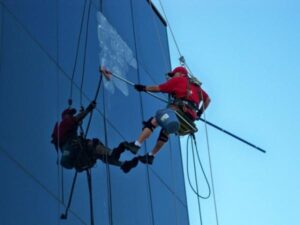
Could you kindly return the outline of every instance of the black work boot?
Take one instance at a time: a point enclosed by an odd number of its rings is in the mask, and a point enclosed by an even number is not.
[[[118,147],[113,149],[112,153],[111,153],[110,157],[112,160],[119,161],[121,155],[125,150],[124,142],[120,143]]]
[[[138,154],[137,153],[140,148],[139,146],[135,145],[135,144],[134,142],[130,142],[124,141],[126,142],[121,143],[124,144],[124,147],[134,154]]]
[[[139,161],[137,157],[133,158],[133,159],[129,161],[125,161],[121,166],[121,170],[122,169],[124,173],[128,173],[130,170],[138,165],[138,161]]]
[[[146,164],[148,164],[152,165],[154,160],[154,156],[153,155],[149,155],[148,153],[143,156],[139,156],[139,159],[142,163]]]

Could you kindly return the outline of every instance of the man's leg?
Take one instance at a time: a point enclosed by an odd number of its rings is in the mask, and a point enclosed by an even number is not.
[[[151,117],[148,121],[144,122],[143,121],[144,126],[142,132],[139,137],[137,141],[141,143],[142,143],[148,138],[149,138],[152,133],[157,126],[157,122],[155,118],[153,117]]]
[[[92,140],[88,140],[87,143],[88,150],[93,158],[95,159],[99,159],[106,163],[118,165],[121,153],[125,151],[125,148],[122,142],[118,147],[117,147],[112,150],[104,145],[99,139],[95,138]]]
[[[155,156],[161,149],[166,142],[167,142],[169,138],[169,134],[167,133],[165,129],[161,129],[158,139],[155,146],[154,147],[151,152],[143,156],[139,157],[139,158],[142,163],[151,164],[152,164]]]
[[[165,141],[157,140],[156,144],[152,150],[149,154],[150,155],[151,155],[155,156],[161,149],[166,142]]]
[[[96,160],[98,157],[98,155],[95,150],[96,145],[99,141],[98,139],[94,139],[92,140],[88,139],[84,139],[78,138],[78,139],[75,143],[77,144],[73,147],[77,146],[77,151],[74,168],[79,172],[80,172],[86,169],[93,167],[96,162]]]
[[[125,148],[124,143],[120,143],[119,146],[113,149],[111,155],[110,154],[110,159],[114,160],[115,161],[119,161],[121,155],[125,150]]]
[[[124,143],[125,148],[129,150],[133,153],[136,154],[144,141],[151,135],[153,131],[157,126],[157,122],[155,118],[153,117],[152,117],[147,121],[143,122],[144,126],[142,132],[139,137],[135,142],[129,142],[131,143],[125,142]]]
[[[109,155],[111,151],[111,150],[104,145],[103,144],[99,139],[95,138],[91,140],[87,140],[87,149],[90,153],[96,157],[96,158],[101,159],[105,158],[105,156]]]

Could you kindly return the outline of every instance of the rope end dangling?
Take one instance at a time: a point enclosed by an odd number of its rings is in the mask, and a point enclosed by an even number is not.
[[[100,66],[99,69],[100,74],[103,75],[104,75],[104,76],[107,80],[111,80],[112,72],[108,71],[104,66]]]

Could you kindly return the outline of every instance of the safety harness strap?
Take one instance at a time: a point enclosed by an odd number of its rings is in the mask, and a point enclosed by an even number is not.
[[[184,106],[189,108],[197,112],[198,108],[197,104],[189,100],[183,99],[174,98],[171,102],[171,104],[173,104],[179,107],[179,108],[184,107]]]

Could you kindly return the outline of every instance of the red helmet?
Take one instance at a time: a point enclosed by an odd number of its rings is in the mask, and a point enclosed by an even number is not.
[[[178,72],[185,75],[188,75],[188,72],[186,68],[181,66],[174,68],[173,70],[167,73],[170,77],[174,76],[176,72],[177,73]]]

